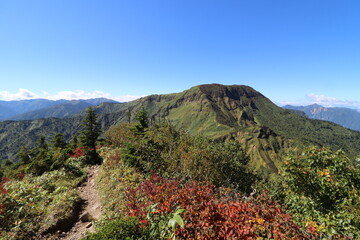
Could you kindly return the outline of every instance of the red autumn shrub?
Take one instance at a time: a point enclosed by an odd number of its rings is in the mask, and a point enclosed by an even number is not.
[[[7,192],[7,190],[3,187],[5,183],[9,181],[10,179],[5,177],[4,178],[0,178],[0,194],[6,194]]]
[[[9,178],[0,178],[0,195],[1,195],[6,195],[8,192],[8,190],[4,188],[4,184],[10,180]],[[2,215],[5,210],[6,207],[4,203],[1,201],[0,206],[0,216]],[[1,196],[0,196],[0,200],[1,198]],[[1,223],[0,225],[1,227]]]
[[[214,186],[207,183],[203,183],[194,181],[183,184],[175,180],[167,179],[153,175],[151,178],[140,183],[137,187],[128,189],[126,194],[128,203],[129,215],[137,217],[145,227],[147,224],[146,214],[149,206],[157,203],[157,210],[156,214],[167,214],[175,211],[177,207],[186,209],[183,218],[185,222],[185,229],[178,228],[176,232],[176,236],[182,239],[217,239],[221,240],[230,239],[256,239],[262,237],[276,239],[313,239],[317,236],[309,230],[306,232],[293,222],[290,215],[285,213],[281,207],[267,198],[265,194],[261,195],[254,199],[246,199],[237,194],[225,189],[218,189]]]
[[[85,148],[83,147],[79,147],[75,149],[74,149],[72,153],[71,155],[70,153],[70,157],[77,158],[84,156],[85,156]]]
[[[24,178],[25,174],[24,172],[20,173],[19,173],[17,177],[18,177],[18,180],[22,180]]]
[[[72,152],[72,154],[69,154],[70,157],[77,158],[84,156],[85,156],[85,152],[86,150],[90,150],[90,148],[86,147],[79,147],[75,149]],[[103,146],[96,146],[96,150],[98,150]]]

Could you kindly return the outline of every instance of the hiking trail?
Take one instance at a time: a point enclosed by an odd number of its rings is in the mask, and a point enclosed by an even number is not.
[[[99,170],[100,166],[98,165],[88,166],[87,173],[87,179],[82,185],[78,187],[79,195],[84,204],[82,204],[82,208],[78,217],[78,219],[74,224],[70,231],[66,232],[59,233],[56,239],[69,240],[79,240],[86,236],[86,232],[95,232],[94,221],[99,220],[102,212],[100,198],[98,192],[96,188],[96,184],[95,180]]]

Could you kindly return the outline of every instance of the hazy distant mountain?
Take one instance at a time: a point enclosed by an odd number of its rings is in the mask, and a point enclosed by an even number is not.
[[[334,149],[342,149],[350,155],[355,156],[360,153],[360,133],[344,128],[339,125],[329,122],[311,119],[297,114],[292,111],[278,107],[262,94],[250,87],[239,85],[227,86],[215,84],[197,86],[180,93],[172,94],[147,96],[127,103],[102,103],[95,107],[102,130],[104,131],[112,125],[128,121],[134,121],[137,113],[143,106],[148,112],[151,122],[166,120],[194,135],[199,134],[215,139],[233,138],[239,140],[251,160],[252,167],[260,171],[276,172],[278,167],[281,163],[281,153],[310,144],[322,146],[329,146]],[[40,135],[45,135],[49,141],[57,132],[64,133],[68,140],[81,129],[81,114],[76,117],[61,119],[52,118],[29,121],[5,121],[0,124],[0,159],[8,158],[14,160],[15,153],[21,145],[33,146]]]
[[[328,121],[333,122],[348,128],[355,130],[360,131],[360,113],[356,110],[348,108],[332,107],[324,107],[317,104],[305,106],[297,106],[287,105],[282,108],[289,109],[304,112],[309,118]]]
[[[2,106],[0,102],[0,121],[6,119],[8,119],[17,114],[18,113],[10,108],[10,107],[3,105]]]
[[[31,120],[35,119],[44,118],[54,117],[61,118],[68,117],[81,111],[90,106],[95,106],[101,103],[106,102],[117,102],[109,99],[101,98],[96,99],[80,100],[59,100],[55,101],[44,99],[23,100],[15,101],[0,101],[0,120]]]
[[[67,100],[50,101],[52,100],[42,99],[33,99],[29,100],[25,100],[7,101],[0,101],[0,120],[4,120],[9,119],[15,115],[44,108],[64,103]]]

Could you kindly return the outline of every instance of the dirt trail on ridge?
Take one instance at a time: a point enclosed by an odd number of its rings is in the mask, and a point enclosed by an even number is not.
[[[96,188],[96,184],[95,180],[99,170],[101,166],[97,165],[93,166],[88,167],[87,172],[87,180],[78,189],[80,197],[84,203],[82,207],[82,211],[80,212],[79,217],[77,221],[69,232],[59,234],[57,239],[68,240],[77,240],[81,239],[85,236],[87,232],[95,232],[93,221],[99,220],[102,212],[100,198]]]

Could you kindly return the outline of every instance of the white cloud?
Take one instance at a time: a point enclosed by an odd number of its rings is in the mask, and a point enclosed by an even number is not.
[[[324,95],[308,94],[307,97],[308,98],[310,102],[316,103],[320,105],[322,105],[326,107],[346,107],[355,108],[359,110],[360,110],[360,102],[356,101],[348,100],[342,100],[331,97],[325,96]]]
[[[51,94],[45,92],[44,94],[44,98],[52,100],[66,99],[67,100],[87,99],[96,98],[111,98],[111,96],[109,93],[105,93],[101,91],[96,91],[88,93],[82,90],[79,90],[75,91],[62,91],[57,93],[53,95],[49,95]]]
[[[53,94],[47,93],[49,92],[44,92],[40,95],[34,93],[26,89],[19,89],[18,93],[11,93],[7,91],[0,91],[0,100],[8,100],[6,101],[15,100],[21,100],[41,98],[45,99],[54,100],[64,99],[69,100],[87,99],[100,98],[106,98],[115,100],[121,102],[126,102],[134,100],[144,96],[138,96],[128,95],[115,97],[111,96],[111,94],[100,91],[86,92],[82,90],[70,91],[61,91],[57,93]]]
[[[329,104],[331,105],[336,104],[334,105],[344,101],[339,100],[335,98],[322,95],[318,95],[311,93],[309,94],[307,94],[306,97],[312,102],[320,104],[328,105]]]
[[[11,93],[7,91],[0,91],[0,99],[3,100],[20,100],[31,99],[38,98],[40,97],[36,94],[26,89],[23,89],[21,87],[17,93]]]
[[[124,95],[126,96],[121,96],[113,98],[111,99],[121,102],[127,102],[132,101],[138,99],[142,97],[145,97],[143,96],[138,96],[128,95]]]
[[[358,101],[346,100],[342,100],[332,97],[310,93],[306,95],[306,99],[305,100],[293,101],[283,101],[276,103],[281,106],[289,104],[289,105],[300,106],[304,106],[314,104],[316,103],[325,107],[344,107],[356,109],[360,112],[360,102]]]

